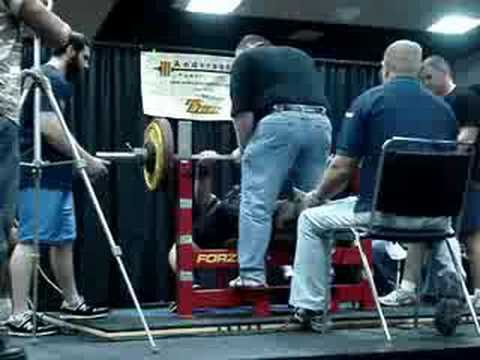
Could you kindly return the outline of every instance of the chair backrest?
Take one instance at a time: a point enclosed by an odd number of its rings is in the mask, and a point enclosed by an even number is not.
[[[373,210],[385,214],[408,217],[448,217],[457,216],[462,208],[469,180],[475,152],[474,147],[449,141],[435,141],[423,139],[403,138],[393,138],[384,144],[378,171]]]

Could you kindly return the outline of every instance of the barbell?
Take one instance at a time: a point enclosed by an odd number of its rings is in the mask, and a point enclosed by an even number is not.
[[[200,160],[205,157],[201,154],[194,154],[188,157],[182,157],[174,153],[173,132],[169,123],[166,119],[159,118],[151,121],[145,130],[143,147],[139,148],[130,148],[130,151],[124,152],[97,152],[96,156],[102,159],[117,162],[138,162],[143,168],[144,179],[146,186],[149,191],[155,191],[160,185],[174,170],[175,161],[182,160]],[[238,158],[232,154],[217,154],[215,155],[209,155],[208,159],[224,161],[234,161]]]

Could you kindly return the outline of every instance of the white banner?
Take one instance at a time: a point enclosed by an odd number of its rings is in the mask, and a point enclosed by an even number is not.
[[[147,52],[141,52],[141,75],[142,97],[144,113],[151,116],[193,120],[214,121],[221,121],[230,120],[231,105],[229,92],[230,80],[230,70],[234,58],[205,55]]]

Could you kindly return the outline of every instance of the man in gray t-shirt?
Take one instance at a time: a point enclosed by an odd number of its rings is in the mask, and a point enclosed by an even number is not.
[[[40,0],[0,0],[0,268],[5,263],[6,255],[7,241],[13,219],[18,186],[18,174],[19,160],[18,137],[19,108],[20,90],[21,36],[21,23],[30,27],[52,46],[61,46],[70,42],[73,37],[77,36],[67,24],[46,8]],[[6,348],[4,339],[0,338],[0,359],[20,359],[25,358],[22,349]]]

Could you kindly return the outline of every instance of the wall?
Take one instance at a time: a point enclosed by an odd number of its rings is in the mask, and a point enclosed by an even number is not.
[[[453,67],[455,74],[456,81],[458,85],[465,85],[480,84],[480,51],[475,52],[475,53],[464,59],[459,59],[454,63]]]

